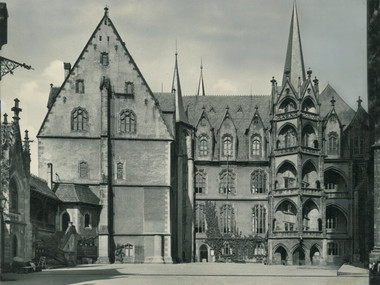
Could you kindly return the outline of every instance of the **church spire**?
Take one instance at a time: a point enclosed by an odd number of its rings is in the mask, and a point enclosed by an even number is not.
[[[282,85],[284,85],[287,77],[289,77],[290,81],[295,88],[298,84],[298,78],[300,77],[302,82],[306,80],[301,41],[299,26],[297,10],[296,1],[294,1],[293,6],[292,18],[291,19],[289,37],[286,56]]]
[[[176,50],[175,57],[175,66],[174,70],[172,88],[172,92],[175,96],[175,104],[176,122],[182,122],[188,124],[188,120],[183,106],[182,95],[179,76],[178,65],[178,59],[177,61],[178,54]]]
[[[197,96],[205,96],[205,90],[203,76],[203,67],[202,58],[201,58],[200,75],[199,83],[198,85]]]

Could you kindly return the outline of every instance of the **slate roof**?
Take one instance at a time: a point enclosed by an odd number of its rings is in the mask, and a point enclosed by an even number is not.
[[[64,184],[62,183],[55,186],[56,191],[55,193],[62,202],[69,203],[83,203],[88,204],[99,205],[99,203],[100,199],[93,193],[89,187],[89,186],[73,184]]]
[[[47,181],[40,178],[31,174],[30,181],[30,185],[32,190],[50,198],[54,199],[59,201],[59,199],[55,193],[48,187]]]
[[[324,90],[320,94],[319,98],[321,105],[320,115],[323,119],[331,111],[332,107],[331,106],[331,101],[333,95],[336,101],[335,104],[335,110],[342,124],[345,125],[346,129],[354,117],[356,112],[343,100],[333,88],[329,83]]]

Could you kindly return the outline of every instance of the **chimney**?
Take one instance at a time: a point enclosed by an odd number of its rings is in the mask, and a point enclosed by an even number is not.
[[[47,166],[47,183],[49,188],[52,189],[53,177],[53,167],[52,163],[48,163]]]
[[[69,63],[64,63],[64,80],[66,79],[70,72],[71,68],[71,64]]]

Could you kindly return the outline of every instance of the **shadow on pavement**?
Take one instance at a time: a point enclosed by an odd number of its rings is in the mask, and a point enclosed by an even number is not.
[[[94,269],[94,264],[90,267],[86,268],[65,268],[50,270],[44,270],[41,272],[28,273],[24,274],[10,273],[3,274],[3,281],[0,282],[2,284],[10,284],[47,285],[51,284],[56,285],[64,285],[75,284],[85,282],[86,285],[96,284],[90,281],[108,280],[116,278],[123,275],[123,278],[126,278],[128,274],[120,273],[117,269],[113,268],[104,268]]]

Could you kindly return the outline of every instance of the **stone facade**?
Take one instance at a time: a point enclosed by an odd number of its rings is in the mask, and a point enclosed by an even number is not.
[[[56,174],[53,190],[65,204],[59,208],[56,228],[63,230],[64,223],[72,222],[80,235],[97,235],[98,262],[115,262],[115,251],[123,249],[125,262],[168,263],[228,259],[234,255],[227,242],[219,256],[205,241],[207,228],[204,212],[206,202],[215,202],[221,236],[243,236],[257,239],[253,253],[239,253],[238,258],[248,261],[266,261],[272,264],[317,264],[365,261],[368,256],[370,227],[369,213],[359,206],[369,202],[371,194],[366,174],[369,164],[368,115],[362,107],[359,98],[357,111],[352,110],[329,84],[321,93],[318,80],[304,67],[297,11],[294,5],[283,78],[281,87],[273,77],[271,94],[267,96],[205,96],[202,73],[198,90],[202,90],[202,95],[182,96],[176,55],[174,80],[171,93],[152,93],[108,15],[108,8],[74,66],[65,63],[65,78],[61,87],[51,87],[47,114],[39,132],[39,176],[52,180],[52,165]],[[85,206],[74,199],[86,192]],[[86,222],[86,213],[91,215],[91,227],[82,227]]]
[[[29,173],[30,169],[30,159],[29,140],[27,131],[26,130],[24,145],[23,144],[19,124],[21,108],[19,108],[19,100],[15,98],[15,106],[11,109],[14,113],[13,120],[8,122],[6,113],[4,116],[4,120],[1,125],[1,155],[0,159],[1,165],[1,186],[2,194],[6,197],[6,202],[3,214],[3,222],[1,236],[4,248],[2,264],[5,270],[9,269],[15,258],[26,261],[31,260],[32,254],[32,230],[29,213],[30,209]]]

